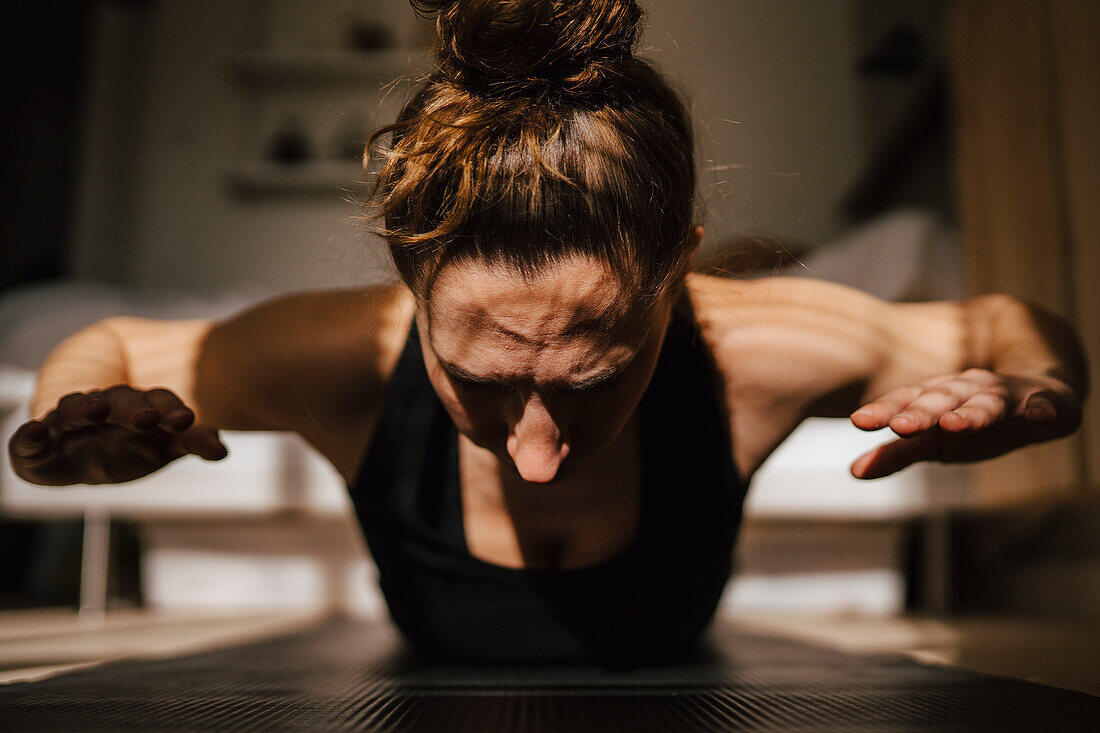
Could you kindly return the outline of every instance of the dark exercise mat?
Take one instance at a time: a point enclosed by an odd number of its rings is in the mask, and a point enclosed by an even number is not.
[[[478,731],[630,731],[804,730],[809,731],[1012,730],[1041,731],[1100,730],[1100,698],[1032,683],[918,664],[900,657],[848,655],[803,644],[746,634],[727,624],[717,624],[710,635],[709,654],[687,664],[614,672],[591,668],[483,668],[422,663],[405,653],[388,625],[333,620],[306,631],[265,641],[173,659],[120,661],[41,681],[0,686],[0,730],[273,730]]]

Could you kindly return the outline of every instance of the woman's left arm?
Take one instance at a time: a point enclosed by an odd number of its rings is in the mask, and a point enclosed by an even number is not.
[[[1004,295],[978,296],[958,301],[895,304],[839,284],[807,278],[783,277],[742,281],[693,274],[688,282],[699,319],[722,374],[739,466],[748,476],[803,419],[813,416],[847,417],[865,431],[889,427],[901,438],[859,457],[851,466],[855,477],[869,479],[888,475],[920,460],[973,461],[1000,455],[1021,446],[1069,435],[1079,426],[1087,385],[1085,358],[1072,326],[1053,313]]]
[[[926,318],[950,319],[961,324],[960,368],[901,385],[889,384],[890,374],[905,373],[894,360],[905,357],[906,347],[895,348],[884,355],[870,381],[880,394],[851,414],[852,423],[867,431],[889,426],[900,438],[861,455],[850,467],[856,478],[871,479],[888,475],[918,461],[958,462],[980,460],[1000,455],[1025,445],[1066,436],[1079,428],[1082,413],[1081,406],[1088,389],[1085,358],[1074,331],[1066,321],[1050,312],[1005,295],[986,295],[951,303],[913,304],[885,304],[882,313],[886,349],[912,342],[912,335],[897,330],[911,328],[910,314],[923,308]]]

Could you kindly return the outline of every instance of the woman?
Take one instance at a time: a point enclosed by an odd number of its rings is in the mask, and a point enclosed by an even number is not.
[[[351,292],[299,294],[273,301],[219,324],[110,318],[64,341],[42,367],[34,414],[9,443],[18,474],[40,484],[120,483],[146,474],[189,452],[214,461],[226,455],[216,429],[296,430],[329,459],[347,481],[394,619],[416,646],[431,653],[473,660],[642,662],[673,658],[689,650],[712,615],[726,579],[747,481],[769,454],[806,416],[844,416],[867,431],[889,426],[900,438],[855,460],[852,473],[869,480],[922,460],[973,461],[1075,431],[1085,390],[1081,353],[1068,326],[1048,314],[1004,296],[985,296],[960,302],[896,305],[835,285],[796,278],[741,282],[688,274],[703,231],[692,223],[695,173],[689,122],[679,99],[654,70],[632,54],[642,14],[632,0],[423,0],[413,5],[437,17],[440,62],[395,123],[375,192],[401,285]]]

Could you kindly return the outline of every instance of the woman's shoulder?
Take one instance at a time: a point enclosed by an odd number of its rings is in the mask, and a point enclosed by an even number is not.
[[[872,330],[890,316],[890,305],[869,294],[841,284],[805,277],[768,277],[756,279],[739,279],[698,274],[692,274],[688,280],[689,291],[702,332],[718,358],[734,359],[746,367],[745,359],[750,351],[761,357],[775,355],[789,356],[806,347],[830,343],[835,340],[852,341],[852,330],[864,326]],[[848,327],[847,334],[833,333]]]
[[[262,302],[214,326],[208,339],[207,353],[218,358],[220,367],[231,368],[238,361],[264,375],[305,377],[308,384],[318,384],[322,374],[337,381],[325,383],[343,386],[347,381],[386,377],[392,369],[410,326],[414,310],[413,296],[403,285],[387,284],[364,288],[297,292]]]
[[[754,278],[741,278],[693,273],[688,276],[688,289],[696,309],[720,320],[725,316],[727,321],[742,321],[747,316],[766,317],[769,310],[780,312],[792,309],[820,311],[824,307],[855,315],[881,301],[869,294],[845,285],[815,278],[795,276],[778,276]]]
[[[768,331],[782,321],[792,322],[798,319],[796,313],[803,311],[815,301],[820,304],[821,297],[806,286],[806,282],[800,278],[776,277],[749,279],[716,276],[693,273],[688,277],[688,289],[696,317],[705,340],[721,366],[728,361],[738,362],[745,366],[744,358],[747,350],[759,350],[767,341]]]
[[[903,314],[896,307],[869,294],[844,285],[806,277],[773,277],[745,280],[694,274],[689,280],[689,289],[702,331],[733,398],[773,409],[780,404],[804,408],[825,393],[869,378],[889,341],[889,332]]]
[[[268,313],[261,318],[268,326],[277,328],[301,346],[308,346],[308,352],[298,349],[301,356],[320,360],[334,367],[345,366],[360,377],[370,376],[385,380],[393,368],[405,342],[415,309],[414,297],[403,284],[393,283],[361,288],[294,293],[268,305]]]
[[[246,424],[231,426],[246,429],[280,429],[296,431],[330,459],[343,475],[353,470],[384,397],[386,387],[406,339],[414,311],[414,297],[404,286],[393,284],[354,289],[300,292],[266,301],[212,328],[202,351],[198,371],[199,387],[220,395],[217,403],[229,406],[233,415],[245,416]]]
[[[814,406],[834,394],[856,391],[872,372],[882,345],[876,324],[884,321],[886,305],[872,296],[836,283],[798,277],[777,277],[746,279],[691,275],[687,284],[700,329],[719,373],[722,397],[728,409],[736,459],[743,475],[750,475],[775,447],[809,414],[819,412]],[[830,413],[842,414],[843,410],[830,408]]]

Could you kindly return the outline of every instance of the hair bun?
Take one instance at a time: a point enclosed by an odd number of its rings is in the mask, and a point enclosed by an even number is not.
[[[552,85],[567,93],[581,94],[596,90],[606,82],[610,67],[630,57],[637,39],[642,13],[635,0],[410,0],[417,12],[427,17],[436,16],[441,69],[466,88],[476,86],[479,81],[499,90],[544,89]]]

